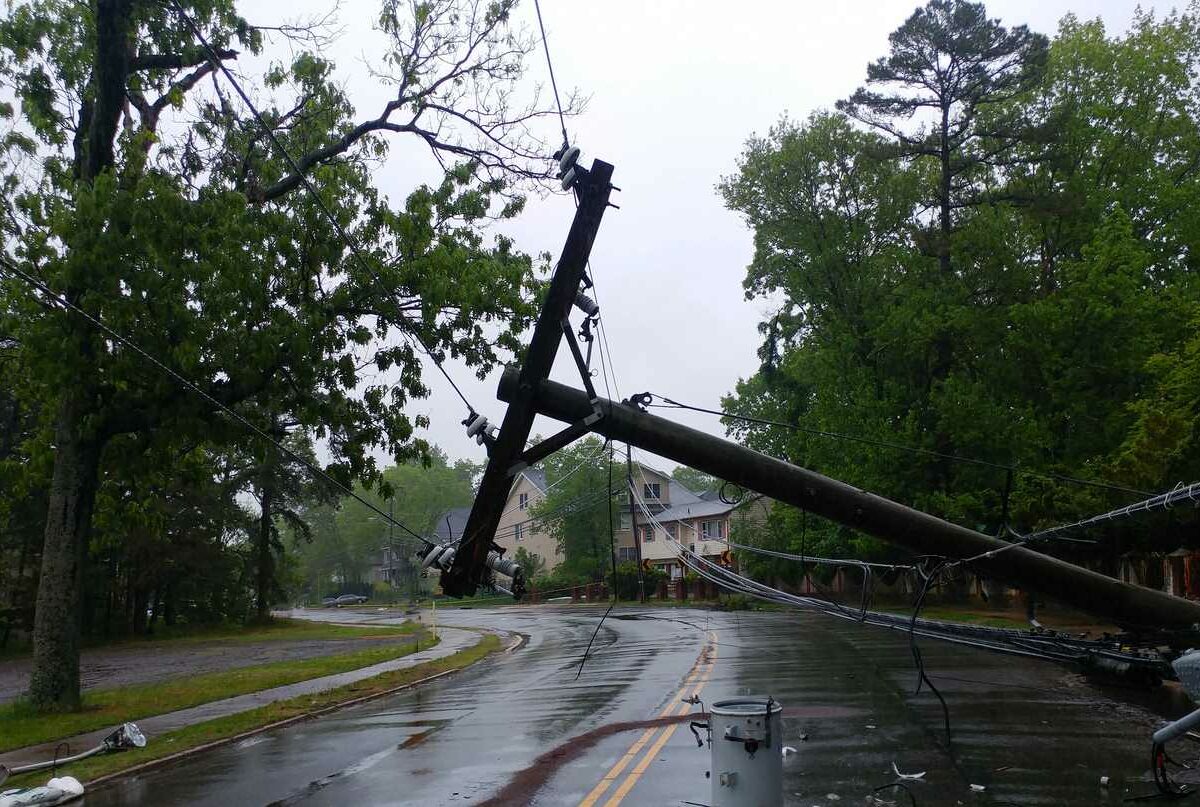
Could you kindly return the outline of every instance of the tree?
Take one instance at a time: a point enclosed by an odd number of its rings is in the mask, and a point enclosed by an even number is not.
[[[600,580],[611,564],[612,526],[618,518],[609,486],[610,477],[614,489],[623,489],[621,467],[611,471],[604,442],[592,435],[548,457],[543,463],[549,488],[546,494],[531,510],[531,518],[538,520],[555,540],[565,559],[555,572],[582,580]]]
[[[838,109],[895,139],[891,153],[905,159],[930,158],[937,163],[937,185],[932,195],[938,212],[936,253],[943,276],[951,272],[951,239],[954,210],[977,203],[979,186],[988,182],[980,170],[1005,163],[1015,143],[1029,132],[1013,119],[988,119],[987,109],[1004,103],[1034,88],[1040,80],[1047,49],[1047,38],[1020,25],[1008,31],[996,19],[987,19],[985,5],[961,0],[931,0],[890,35],[891,53],[868,66],[867,84],[889,90],[881,93],[864,87],[837,104]],[[921,123],[915,131],[905,131],[901,123],[915,117],[932,118],[932,124]]]
[[[0,76],[15,89],[20,108],[0,107],[15,124],[2,142],[5,265],[0,330],[18,343],[16,395],[43,418],[36,450],[52,456],[35,623],[30,697],[37,706],[77,707],[80,593],[101,470],[113,439],[162,429],[223,445],[246,440],[244,432],[78,315],[35,299],[11,276],[19,270],[122,333],[226,407],[244,407],[264,430],[276,415],[326,441],[333,458],[328,470],[345,483],[379,474],[368,450],[379,446],[403,461],[425,449],[412,433],[426,418],[403,415],[405,401],[424,394],[416,343],[438,356],[454,354],[483,373],[511,350],[535,310],[532,262],[503,237],[487,238],[479,223],[519,212],[522,200],[506,179],[538,176],[542,149],[529,128],[550,109],[518,102],[524,58],[534,43],[509,29],[509,1],[490,4],[445,0],[408,6],[386,1],[380,22],[391,43],[375,76],[395,93],[380,113],[360,122],[326,60],[302,47],[290,62],[275,62],[263,80],[263,120],[294,158],[298,172],[269,144],[256,119],[219,78],[241,47],[257,54],[271,43],[264,29],[238,17],[231,1],[182,3],[178,14],[143,0],[29,0],[0,21]],[[396,208],[372,184],[372,167],[387,154],[385,135],[406,135],[427,146],[439,161],[458,160],[438,186],[417,188]],[[366,368],[399,372],[397,383],[369,383]],[[307,181],[320,199],[298,191]],[[195,32],[212,44],[214,60]]]
[[[700,493],[714,489],[718,483],[714,477],[692,468],[680,465],[671,472],[672,479],[679,482],[694,493]]]
[[[541,558],[538,554],[527,551],[525,547],[518,547],[514,554],[513,559],[521,569],[524,575],[524,579],[530,581],[534,580],[542,576],[546,568],[546,564],[545,559]]]
[[[1200,57],[1200,27],[1195,12],[1158,19],[1140,12],[1128,34],[1110,37],[1099,23],[1066,18],[1048,51],[1039,83],[1018,82],[976,104],[959,161],[981,155],[997,121],[1028,119],[1047,141],[1011,140],[1000,157],[964,171],[951,193],[954,260],[950,276],[929,261],[922,232],[932,155],[894,156],[907,145],[942,142],[937,129],[907,135],[881,103],[877,131],[856,130],[842,115],[817,114],[801,124],[785,121],[748,143],[737,174],[720,185],[728,207],[742,214],[754,231],[755,251],[745,282],[748,296],[770,299],[776,308],[763,325],[762,367],[723,401],[732,412],[792,424],[797,430],[727,420],[727,429],[747,444],[976,529],[1025,531],[1076,520],[1132,500],[1139,494],[1089,481],[1145,490],[1166,490],[1197,471],[1195,326],[1200,294],[1194,281],[1196,228],[1192,217],[1177,215],[1200,194],[1200,132],[1194,67]],[[778,506],[755,541],[785,551],[893,560],[887,549],[850,529]],[[1108,570],[1131,547],[1173,548],[1186,534],[1186,522],[1145,519],[1096,530]],[[933,3],[893,36],[893,59],[931,29]],[[752,561],[752,571],[790,581],[798,572],[792,564]],[[1021,470],[1081,477],[1085,484],[1027,474]],[[956,460],[955,456],[1017,467],[1010,479],[1004,468]],[[897,67],[885,58],[872,75]]]
[[[283,592],[278,583],[277,570],[286,550],[281,538],[279,522],[286,524],[294,540],[312,540],[311,510],[337,501],[337,492],[323,480],[314,479],[306,466],[279,451],[274,445],[265,444],[247,469],[248,478],[259,507],[259,512],[254,530],[253,559],[256,618],[260,621],[269,620],[271,607]],[[287,434],[276,420],[274,429],[284,437],[284,446],[309,464],[317,464],[311,441],[303,432]]]
[[[364,577],[371,563],[380,557],[381,549],[390,545],[402,559],[410,557],[419,545],[412,536],[390,527],[384,519],[354,498],[342,497],[332,511],[323,502],[311,501],[306,510],[312,514],[312,529],[307,537],[293,530],[293,546],[300,559],[301,574],[311,587],[323,589],[334,584],[335,578],[342,583],[365,583]],[[387,468],[382,472],[380,485],[373,489],[362,486],[356,487],[356,493],[420,535],[431,536],[438,526],[437,520],[450,509],[469,505],[473,498],[472,484],[479,467],[468,461],[451,462],[438,446],[431,446],[426,456]]]

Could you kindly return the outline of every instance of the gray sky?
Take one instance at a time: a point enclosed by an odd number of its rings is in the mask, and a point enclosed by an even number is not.
[[[757,366],[758,325],[768,307],[763,301],[745,301],[741,284],[752,253],[752,236],[739,217],[725,209],[713,186],[731,171],[748,135],[764,131],[784,114],[799,119],[848,95],[864,80],[867,63],[887,53],[887,37],[916,7],[914,0],[841,0],[835,3],[747,0],[735,4],[673,0],[609,0],[605,2],[543,0],[542,9],[559,88],[578,88],[591,99],[585,113],[567,124],[572,142],[582,148],[586,165],[596,156],[614,164],[617,209],[607,212],[593,251],[592,261],[621,395],[648,390],[711,409]],[[377,0],[344,0],[338,17],[345,32],[330,50],[362,116],[375,114],[388,97],[365,70],[379,36],[370,28],[379,8]],[[1127,29],[1136,4],[1119,0],[996,0],[987,3],[990,15],[1052,35],[1064,14],[1103,18],[1111,33]],[[567,195],[532,200],[520,219],[505,226],[523,252],[559,254],[575,207]],[[433,422],[426,436],[453,456],[484,460],[484,451],[469,440],[459,422],[466,413],[444,379],[429,370],[432,398],[414,403],[409,411],[429,413]],[[431,160],[411,150],[396,154],[377,182],[398,201],[420,180],[432,179]],[[494,394],[499,372],[480,382],[469,369],[451,363],[447,366],[476,408],[497,422],[505,410]],[[266,24],[280,18],[278,0],[258,0],[239,4],[251,22]],[[692,413],[670,413],[687,424],[723,435],[717,419]],[[289,17],[329,8],[327,0],[301,0],[286,5]],[[579,385],[566,348],[560,352],[554,378]],[[533,0],[523,0],[516,19],[536,30]],[[547,81],[541,53],[529,62],[532,81]],[[539,420],[534,431],[549,435],[559,424]]]

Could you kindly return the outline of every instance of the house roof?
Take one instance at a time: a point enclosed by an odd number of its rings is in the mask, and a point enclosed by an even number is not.
[[[544,469],[528,467],[522,470],[519,474],[526,477],[539,491],[544,493],[547,488],[547,481]]]
[[[669,483],[669,502],[674,506],[698,502],[702,500],[702,496],[697,495],[678,481],[672,480]]]
[[[720,488],[713,488],[702,492],[699,494],[699,498],[705,501],[719,501],[720,497]]]
[[[434,528],[435,535],[441,544],[451,540],[461,539],[472,507],[464,507],[454,508],[439,516]]]
[[[698,517],[722,515],[733,510],[737,505],[725,503],[719,500],[713,501],[706,501],[698,499],[696,501],[684,503],[672,503],[671,507],[656,515],[656,519],[661,522],[672,521],[679,521]]]

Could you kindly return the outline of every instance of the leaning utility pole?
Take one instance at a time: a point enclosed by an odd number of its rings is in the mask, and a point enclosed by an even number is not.
[[[489,460],[462,539],[457,547],[434,546],[424,563],[437,562],[443,570],[442,585],[446,593],[457,596],[472,595],[493,569],[514,576],[513,594],[520,597],[523,586],[519,570],[492,541],[515,474],[590,432],[633,445],[922,554],[952,559],[968,559],[977,573],[1043,594],[1130,627],[1158,629],[1195,629],[1200,623],[1200,604],[1123,582],[1021,546],[1010,544],[725,440],[649,414],[636,405],[599,398],[590,379],[591,329],[599,315],[598,306],[582,292],[592,284],[584,269],[611,190],[612,166],[597,159],[589,171],[577,165],[579,150],[572,147],[559,154],[564,189],[573,189],[579,205],[522,365],[504,372],[497,397],[510,404],[497,435],[484,417],[472,411],[467,433],[488,446]],[[547,380],[561,340],[566,339],[585,389],[581,391]],[[531,448],[524,448],[536,413],[569,423],[566,428]],[[579,335],[588,342],[588,360],[584,358],[568,319],[573,304],[587,316]],[[633,540],[640,556],[636,531]]]
[[[973,558],[971,567],[984,576],[1002,580],[1108,618],[1124,626],[1157,629],[1191,629],[1200,623],[1200,604],[1157,591],[1129,584],[1021,546],[1013,545],[729,441],[647,413],[633,405],[600,399],[597,404],[602,414],[592,430],[610,439],[620,440],[922,554],[951,558]],[[542,380],[532,394],[521,388],[518,375],[510,368],[501,378],[498,397],[508,402],[521,392],[532,398],[538,414],[574,423],[596,409],[597,402],[586,394],[554,381]]]
[[[609,202],[613,166],[597,159],[589,171],[577,164],[580,149],[571,147],[558,155],[564,188],[576,193],[578,207],[520,369],[517,382],[498,433],[493,436],[485,418],[475,413],[467,420],[468,432],[488,447],[488,461],[466,525],[449,567],[442,572],[441,585],[445,593],[455,596],[471,596],[486,579],[489,552],[502,550],[494,544],[494,538],[515,474],[560,449],[589,432],[598,414],[594,410],[560,433],[531,448],[525,448],[536,412],[533,398],[540,382],[548,378],[561,341],[565,338],[593,399],[590,378],[568,317],[574,304],[580,307],[589,318],[599,313],[595,303],[581,293],[581,285],[590,286],[585,270],[596,233]]]

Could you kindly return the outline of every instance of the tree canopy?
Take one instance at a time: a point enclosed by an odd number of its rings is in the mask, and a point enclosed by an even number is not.
[[[142,0],[31,0],[14,4],[0,24],[0,81],[14,89],[17,103],[0,105],[7,131],[0,143],[0,227],[6,239],[0,283],[0,327],[5,400],[22,426],[20,443],[3,448],[24,462],[5,465],[6,491],[26,489],[45,499],[36,548],[23,538],[12,550],[38,578],[31,699],[40,706],[77,706],[82,583],[93,570],[90,548],[122,540],[94,529],[119,522],[128,508],[145,508],[156,487],[118,501],[102,494],[105,478],[128,474],[149,454],[168,468],[197,456],[214,471],[222,454],[246,450],[247,432],[213,406],[229,407],[277,440],[317,440],[327,452],[326,472],[342,484],[382,482],[372,451],[378,448],[402,463],[428,454],[417,432],[428,420],[408,414],[405,404],[426,394],[419,354],[459,357],[482,374],[512,353],[535,308],[538,282],[533,260],[483,225],[521,210],[521,181],[545,174],[544,145],[536,136],[538,119],[552,112],[523,88],[524,59],[535,43],[510,25],[511,2],[382,3],[378,25],[388,44],[372,74],[392,95],[382,110],[357,111],[312,31],[282,28],[241,18],[231,0],[163,5]],[[444,170],[441,180],[390,200],[373,181],[395,137],[425,145]],[[271,535],[278,463],[256,445],[260,549]],[[245,97],[225,67],[245,52],[271,59]],[[120,333],[140,350],[108,337],[71,306]],[[147,361],[143,352],[202,391],[199,396]]]
[[[609,455],[604,442],[595,436],[589,436],[550,456],[543,462],[548,488],[546,495],[531,509],[531,515],[555,540],[564,557],[556,572],[559,576],[576,580],[600,580],[610,573],[611,559],[611,527],[619,517],[616,510],[617,505],[609,487],[610,476]],[[612,490],[624,490],[624,466],[612,468]]]
[[[1197,418],[1197,229],[1193,209],[1200,186],[1200,94],[1195,77],[1200,56],[1196,11],[1162,17],[1139,11],[1129,32],[1113,36],[1098,22],[1066,17],[1049,47],[1020,27],[1005,31],[974,4],[934,0],[892,35],[892,54],[869,67],[868,84],[909,89],[893,97],[862,89],[835,112],[819,112],[802,121],[786,120],[748,142],[737,171],[719,185],[727,206],[742,215],[754,233],[754,255],[745,279],[747,297],[772,300],[773,313],[762,325],[761,368],[724,401],[731,412],[802,425],[801,431],[727,421],[731,431],[750,445],[991,534],[1006,526],[1021,532],[1084,517],[1200,476]],[[779,507],[772,517],[775,548],[884,557],[889,550],[850,530]],[[1117,555],[1138,544],[1173,549],[1187,534],[1176,518],[1115,525],[1092,536],[1109,539],[1089,554],[1114,572]],[[945,128],[905,129],[899,123],[926,103],[949,112]],[[948,203],[953,214],[938,249],[929,249],[930,202]],[[988,145],[997,126],[1019,120],[1038,136],[1005,138],[1002,153]],[[818,434],[814,430],[898,444],[925,454]],[[946,163],[932,153],[945,143],[951,147],[950,192],[946,193]],[[1077,484],[1025,471],[1066,475],[1122,488]],[[960,456],[1018,468],[1011,478],[1003,469],[955,461]],[[948,90],[961,99],[946,107]]]

